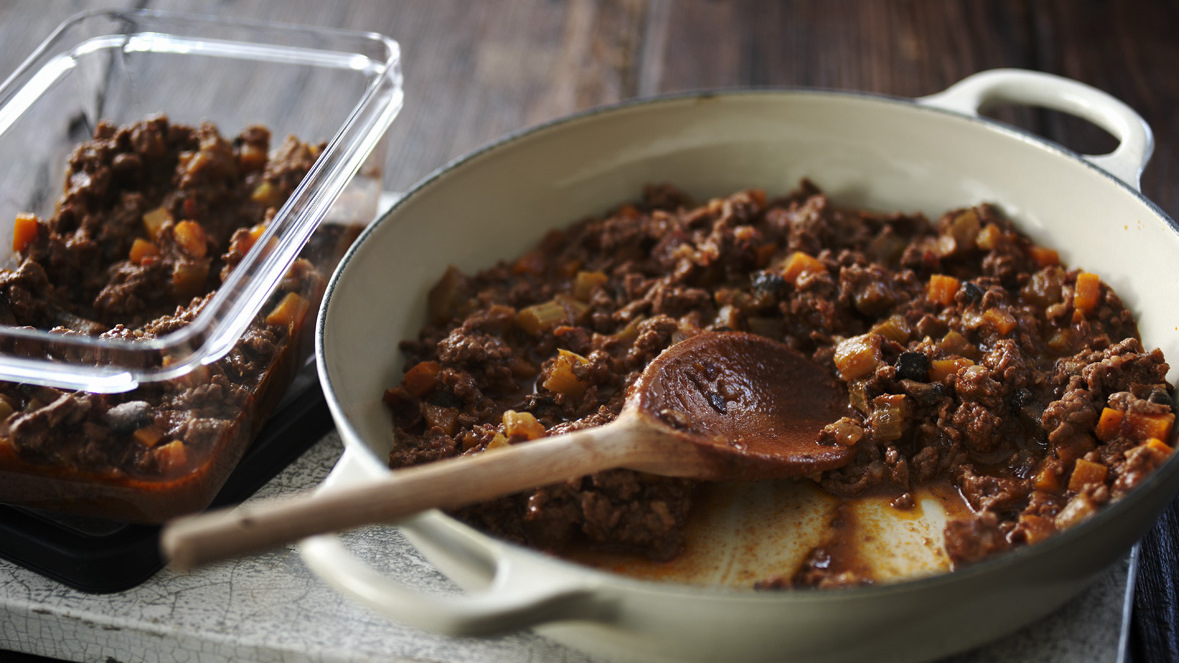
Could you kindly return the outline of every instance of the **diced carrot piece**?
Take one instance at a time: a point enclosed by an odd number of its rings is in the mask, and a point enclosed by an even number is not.
[[[173,220],[171,213],[166,208],[161,206],[150,211],[144,214],[142,218],[148,237],[153,239],[157,237],[164,224]]]
[[[990,251],[996,248],[1002,233],[1001,229],[993,223],[989,223],[980,230],[976,239],[976,243],[979,248],[986,251]]]
[[[232,239],[233,244],[230,249],[244,254],[252,250],[265,231],[267,226],[265,222],[254,225],[245,230],[236,231]]]
[[[1061,487],[1058,465],[1049,463],[1045,465],[1035,476],[1034,481],[1034,488],[1037,490],[1054,493],[1059,491]]]
[[[288,292],[279,303],[266,317],[266,323],[270,325],[285,326],[289,327],[301,321],[310,307],[310,302],[296,292]]]
[[[545,257],[541,251],[532,251],[525,254],[516,260],[511,269],[512,274],[518,275],[529,274],[538,276],[544,274],[546,263]]]
[[[1038,246],[1033,246],[1029,248],[1029,256],[1041,267],[1052,266],[1060,264],[1059,254],[1057,250]]]
[[[1082,314],[1087,314],[1096,309],[1100,298],[1101,290],[1101,282],[1099,277],[1095,274],[1083,272],[1077,275],[1074,294],[1074,309]]]
[[[158,247],[154,243],[137,237],[133,242],[132,246],[129,252],[129,260],[133,263],[138,265],[158,256],[160,252]]]
[[[422,402],[420,406],[420,410],[425,421],[430,428],[437,428],[448,435],[453,435],[457,427],[457,421],[460,411],[456,408],[436,405],[426,402]]]
[[[545,435],[545,427],[529,412],[520,412],[512,410],[506,410],[502,417],[506,436],[511,439],[535,440]]]
[[[459,444],[463,452],[469,451],[475,447],[480,443],[480,436],[471,431],[469,431],[458,438]],[[502,433],[496,433],[496,435],[502,436]]]
[[[144,446],[150,448],[156,446],[166,433],[166,430],[161,426],[153,422],[153,423],[135,430],[132,434],[132,438]]]
[[[785,280],[796,285],[800,277],[805,274],[825,272],[827,267],[819,260],[802,251],[796,251],[789,256],[784,266],[782,275]]]
[[[251,247],[258,241],[267,228],[267,224],[264,222],[252,226],[249,230],[249,235],[251,242]]]
[[[881,359],[881,337],[870,333],[849,338],[839,343],[835,351],[834,362],[841,379],[848,381],[866,375],[874,370]]]
[[[185,467],[188,463],[188,457],[185,446],[181,440],[174,440],[157,448],[153,452],[158,468],[162,474],[167,475],[175,472]]]
[[[208,247],[207,235],[204,228],[199,223],[189,220],[182,220],[174,226],[173,233],[176,242],[187,255],[194,258],[202,258],[206,255]]]
[[[764,268],[770,261],[779,248],[778,244],[773,242],[759,244],[754,250],[754,259],[755,265],[759,268]]]
[[[243,171],[251,171],[261,169],[266,163],[268,159],[268,155],[266,150],[263,146],[252,143],[244,143],[241,147],[239,154],[239,165]]]
[[[404,376],[403,381],[406,391],[415,397],[419,398],[435,388],[437,378],[442,366],[437,361],[427,360],[418,363],[407,371]]]
[[[1095,434],[1100,441],[1107,442],[1118,435],[1126,412],[1106,407],[1102,411],[1095,429]]]
[[[1013,331],[1017,325],[1015,318],[1009,312],[996,308],[986,309],[983,315],[984,318],[993,325],[1000,335],[1006,335]]]
[[[1165,455],[1169,455],[1174,449],[1159,438],[1149,438],[1143,445],[1147,447],[1158,451]]]
[[[24,252],[32,242],[36,240],[39,232],[39,222],[36,215],[29,213],[20,213],[15,216],[13,232],[12,252],[17,253]]]
[[[951,375],[955,375],[961,370],[974,365],[974,362],[969,359],[962,357],[952,357],[954,358],[937,359],[930,361],[930,371],[929,373],[931,382],[939,382]]]
[[[1108,467],[1102,464],[1093,462],[1081,458],[1076,460],[1073,471],[1068,484],[1069,491],[1079,492],[1089,485],[1094,485],[1104,483],[1108,473]]]
[[[550,391],[565,394],[572,397],[577,397],[584,393],[588,384],[576,376],[572,369],[575,364],[585,365],[589,363],[585,357],[564,349],[559,349],[557,357],[548,376],[542,381],[542,386]]]
[[[955,295],[959,288],[960,284],[958,279],[951,276],[939,274],[934,274],[930,278],[927,288],[927,296],[930,301],[947,307],[953,303]]]
[[[1126,414],[1122,427],[1122,431],[1133,440],[1143,441],[1153,438],[1169,440],[1175,417],[1173,413],[1149,415],[1130,412]]]

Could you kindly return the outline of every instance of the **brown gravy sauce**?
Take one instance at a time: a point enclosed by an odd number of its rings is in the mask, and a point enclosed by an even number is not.
[[[570,544],[559,556],[593,568],[638,579],[696,585],[767,589],[785,587],[867,584],[928,575],[951,570],[941,533],[946,520],[968,517],[971,507],[948,480],[924,486],[913,496],[914,507],[902,510],[891,506],[901,495],[898,490],[880,489],[852,499],[842,499],[824,492],[809,481],[768,480],[702,484],[687,524],[684,548],[678,556],[666,561],[653,560],[639,552]]]

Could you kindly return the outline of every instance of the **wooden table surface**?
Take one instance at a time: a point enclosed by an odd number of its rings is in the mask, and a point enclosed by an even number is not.
[[[406,105],[391,131],[385,187],[402,191],[447,161],[510,132],[583,109],[623,100],[691,89],[748,86],[795,86],[859,90],[908,97],[931,94],[978,70],[1016,66],[1061,74],[1104,89],[1136,109],[1155,130],[1156,150],[1142,180],[1143,193],[1172,217],[1179,216],[1179,52],[1179,0],[786,0],[773,2],[702,0],[504,0],[477,3],[464,0],[365,1],[165,0],[130,1],[6,0],[0,2],[0,72],[6,75],[64,18],[87,9],[143,7],[379,31],[398,39],[403,49]],[[1110,151],[1115,141],[1103,131],[1077,119],[1042,110],[1000,108],[996,116],[1088,154]]]
[[[403,49],[407,104],[391,131],[387,186],[402,191],[440,165],[504,134],[586,108],[628,99],[693,89],[750,86],[794,86],[849,89],[910,97],[933,93],[974,72],[995,67],[1024,67],[1068,76],[1106,90],[1139,111],[1155,130],[1157,149],[1143,179],[1143,192],[1174,218],[1179,210],[1179,81],[1174,70],[1179,60],[1179,3],[1175,0],[884,0],[726,1],[714,0],[497,0],[489,3],[460,0],[384,1],[149,0],[145,2],[108,0],[0,1],[0,72],[9,73],[64,18],[83,10],[138,6],[379,31],[398,39]],[[1091,125],[1052,112],[1007,109],[999,117],[1084,152],[1104,152],[1114,145],[1111,138]]]

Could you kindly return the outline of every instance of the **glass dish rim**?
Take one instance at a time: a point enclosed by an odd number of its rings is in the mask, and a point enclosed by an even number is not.
[[[267,33],[269,41],[225,40],[227,44],[353,56],[365,61],[353,60],[351,69],[361,69],[368,77],[366,88],[302,182],[280,208],[255,246],[188,325],[158,338],[127,341],[9,326],[0,327],[0,338],[67,352],[96,351],[106,360],[98,363],[0,353],[0,380],[103,393],[126,392],[143,383],[175,379],[224,356],[240,338],[309,237],[381,139],[401,108],[403,97],[399,43],[378,32],[235,18],[232,23],[235,33]],[[149,9],[96,9],[78,13],[62,21],[0,85],[0,117],[19,118],[41,94],[29,86],[37,76],[61,58],[73,58],[79,46],[99,38],[120,38],[125,47],[134,37],[179,38],[195,44],[216,42],[201,36],[185,37],[181,27],[192,33],[231,24],[218,16]],[[363,53],[304,46],[282,46],[273,36],[326,38],[335,42],[351,40],[373,44],[384,56],[383,62]],[[124,23],[137,29],[106,29],[98,36],[69,41],[72,31],[102,20]],[[172,361],[161,363],[152,360],[165,355]],[[164,24],[170,31],[154,29]]]

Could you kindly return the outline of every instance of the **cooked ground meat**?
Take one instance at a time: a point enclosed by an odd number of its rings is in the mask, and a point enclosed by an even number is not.
[[[796,191],[775,201],[754,189],[697,205],[671,186],[648,187],[641,201],[549,234],[534,251],[470,276],[451,267],[430,293],[430,321],[417,338],[400,343],[407,359],[405,379],[384,394],[394,416],[396,446],[389,461],[397,467],[513,444],[611,421],[620,411],[627,388],[662,349],[703,330],[743,330],[777,339],[813,358],[845,384],[853,413],[826,427],[827,441],[856,444],[852,462],[814,479],[836,497],[891,493],[893,508],[913,508],[913,491],[936,484],[953,486],[972,511],[946,528],[946,550],[957,565],[1048,537],[1132,489],[1168,456],[1174,413],[1161,352],[1142,349],[1133,318],[1110,287],[1093,274],[1062,265],[1056,253],[1029,240],[993,205],[952,210],[933,222],[921,215],[840,209],[812,183],[804,181]],[[678,552],[694,494],[693,482],[614,470],[459,510],[455,515],[495,535],[556,552],[569,545],[635,550],[660,559]],[[759,583],[761,587],[822,586],[869,581],[838,561],[838,549],[818,547],[796,574]]]
[[[122,128],[103,122],[92,139],[78,146],[69,159],[65,189],[51,218],[22,215],[16,226],[14,268],[0,270],[0,320],[5,324],[131,341],[160,337],[190,324],[314,162],[320,148],[290,137],[270,155],[270,132],[262,127],[251,127],[235,138],[224,138],[213,125],[184,126],[158,115]],[[319,261],[325,250],[337,255],[342,236],[355,237],[356,230],[330,226],[319,233],[228,356],[179,379],[145,385],[129,393],[102,395],[3,382],[0,390],[0,470],[138,486],[148,500],[166,501],[163,495],[150,495],[146,482],[171,480],[203,470],[212,453],[231,436],[246,437],[260,426],[261,409],[284,389],[300,349],[292,347],[306,312],[320,298],[330,262]],[[22,503],[26,495],[0,493],[1,498]],[[19,353],[19,344],[3,349]]]

